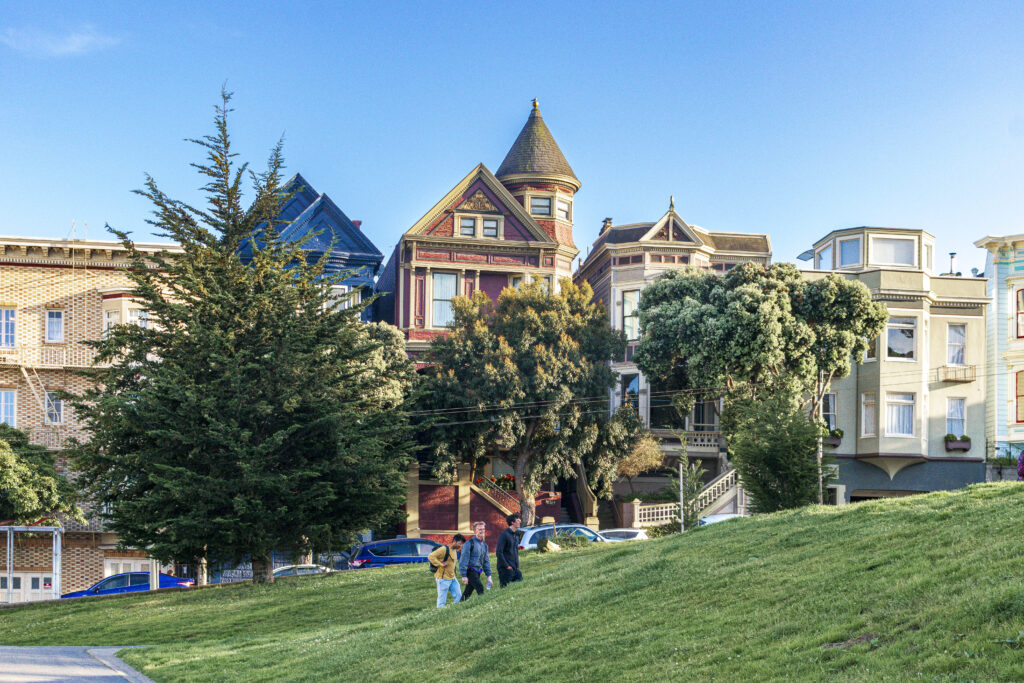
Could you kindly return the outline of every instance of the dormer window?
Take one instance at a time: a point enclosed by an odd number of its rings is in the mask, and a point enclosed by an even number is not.
[[[459,235],[467,237],[499,238],[501,233],[501,218],[496,216],[490,216],[486,215],[469,216],[463,215],[458,216]]]
[[[532,215],[541,216],[552,216],[552,199],[549,197],[531,197],[530,204],[530,210]]]
[[[557,218],[567,221],[571,221],[571,204],[568,200],[558,199],[556,202],[556,214]]]
[[[461,217],[460,220],[460,235],[474,237],[476,233],[476,218]]]
[[[833,267],[833,248],[830,242],[828,246],[824,247],[817,252],[815,256],[815,268],[818,270],[831,270]]]
[[[839,261],[838,266],[841,267],[860,265],[861,261],[861,240],[859,236],[855,238],[838,240],[839,248]]]
[[[498,235],[498,219],[489,219],[485,218],[483,221],[483,236],[486,237],[496,238]]]

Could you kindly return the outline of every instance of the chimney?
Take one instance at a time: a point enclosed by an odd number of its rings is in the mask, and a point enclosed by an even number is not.
[[[612,225],[612,218],[607,216],[604,220],[599,234],[604,234]]]
[[[361,220],[354,220],[352,221],[356,228],[361,230],[361,226],[362,222]]]
[[[958,252],[949,252],[950,260],[950,270],[949,275],[951,276],[956,275],[955,270],[955,260]]]

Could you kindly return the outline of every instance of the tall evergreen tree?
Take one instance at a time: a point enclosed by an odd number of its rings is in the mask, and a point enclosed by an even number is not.
[[[85,519],[77,504],[78,496],[74,486],[57,470],[54,454],[46,448],[31,445],[28,438],[24,433],[0,422],[0,520],[11,520],[17,523],[31,522],[41,518],[56,514],[80,520]]]
[[[168,197],[150,176],[140,194],[153,203],[155,230],[181,245],[182,253],[145,260],[126,233],[114,231],[130,252],[134,299],[149,312],[149,327],[118,326],[97,344],[99,365],[87,372],[96,384],[75,401],[91,439],[77,448],[76,462],[89,495],[109,510],[108,525],[126,545],[141,547],[163,561],[238,561],[250,556],[256,582],[272,580],[271,551],[301,553],[333,546],[365,527],[390,523],[404,499],[405,475],[411,452],[404,402],[416,377],[397,336],[359,321],[365,303],[341,307],[331,288],[347,275],[325,275],[325,258],[312,264],[302,246],[280,240],[277,218],[287,197],[279,181],[283,163],[280,143],[272,150],[266,171],[251,176],[255,198],[246,208],[241,187],[248,168],[235,163],[228,133],[229,94],[225,93],[215,116],[216,133],[194,141],[206,151],[206,161],[195,166],[206,179],[207,206],[202,209]],[[248,264],[239,257],[239,247],[259,235]]]
[[[630,408],[611,415],[608,396],[616,378],[607,361],[623,356],[625,345],[623,333],[609,328],[605,309],[593,300],[589,284],[579,288],[566,278],[559,293],[548,293],[540,282],[528,283],[519,289],[505,288],[495,304],[482,292],[453,299],[454,317],[449,334],[434,341],[427,357],[432,364],[424,391],[424,405],[434,417],[426,439],[435,464],[435,473],[443,480],[454,478],[458,462],[473,463],[490,452],[503,458],[513,467],[525,525],[535,522],[535,497],[545,479],[578,477],[585,465],[589,483],[600,491],[611,491],[606,480],[639,437],[639,422]]]

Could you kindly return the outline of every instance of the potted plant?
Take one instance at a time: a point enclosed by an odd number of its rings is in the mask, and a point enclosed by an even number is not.
[[[966,435],[958,436],[950,433],[944,437],[945,447],[947,452],[961,451],[965,452],[970,450],[971,442],[970,437]]]
[[[840,429],[834,429],[830,431],[823,427],[822,445],[834,448],[839,446],[841,442],[844,432]]]

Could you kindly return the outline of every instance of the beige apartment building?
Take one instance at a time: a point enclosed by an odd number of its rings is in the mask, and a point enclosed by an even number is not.
[[[126,250],[118,242],[0,237],[0,420],[27,433],[31,442],[57,451],[67,439],[87,437],[71,408],[56,397],[59,389],[78,393],[86,388],[85,380],[75,372],[91,365],[95,353],[82,342],[101,338],[104,329],[120,324],[148,325],[146,314],[130,297],[131,284],[123,270],[128,261]],[[60,585],[63,592],[82,590],[105,576],[126,571],[148,571],[149,559],[140,551],[118,549],[115,535],[105,532],[97,519],[91,517],[87,524],[65,521]],[[11,586],[15,602],[50,597],[44,588],[52,583],[51,539],[18,535],[15,541],[15,557]],[[5,553],[0,553],[0,602],[7,598],[8,580]],[[137,248],[144,253],[178,249],[170,245],[138,244]],[[67,461],[58,454],[58,467],[67,472]]]
[[[688,458],[701,460],[709,480],[727,473],[726,445],[719,432],[718,413],[711,401],[699,402],[689,416],[681,418],[671,404],[671,394],[648,382],[632,360],[640,334],[638,308],[641,291],[664,272],[693,266],[718,273],[725,273],[742,263],[770,264],[772,253],[768,234],[715,232],[685,222],[677,213],[671,198],[668,211],[656,221],[616,225],[607,218],[591,250],[575,276],[576,283],[588,282],[595,291],[595,300],[601,300],[608,310],[611,326],[626,333],[628,343],[625,357],[612,364],[620,379],[611,399],[615,408],[629,401],[636,406],[642,420],[662,440],[662,447],[670,461],[679,456],[681,431],[686,435]],[[648,483],[656,488],[665,484],[661,479]],[[616,488],[616,493],[625,494],[629,490]]]
[[[862,364],[853,366],[850,376],[833,381],[822,412],[830,428],[843,431],[842,439],[828,447],[838,463],[839,477],[832,491],[836,503],[957,488],[985,480],[985,368],[987,285],[985,278],[935,274],[933,236],[922,230],[860,227],[833,231],[816,242],[800,259],[813,261],[813,270],[803,271],[806,278],[817,279],[833,271],[866,284],[875,300],[884,303],[890,315],[886,330],[873,344]],[[946,434],[958,437],[948,444]],[[960,439],[965,435],[972,439],[969,444]]]

